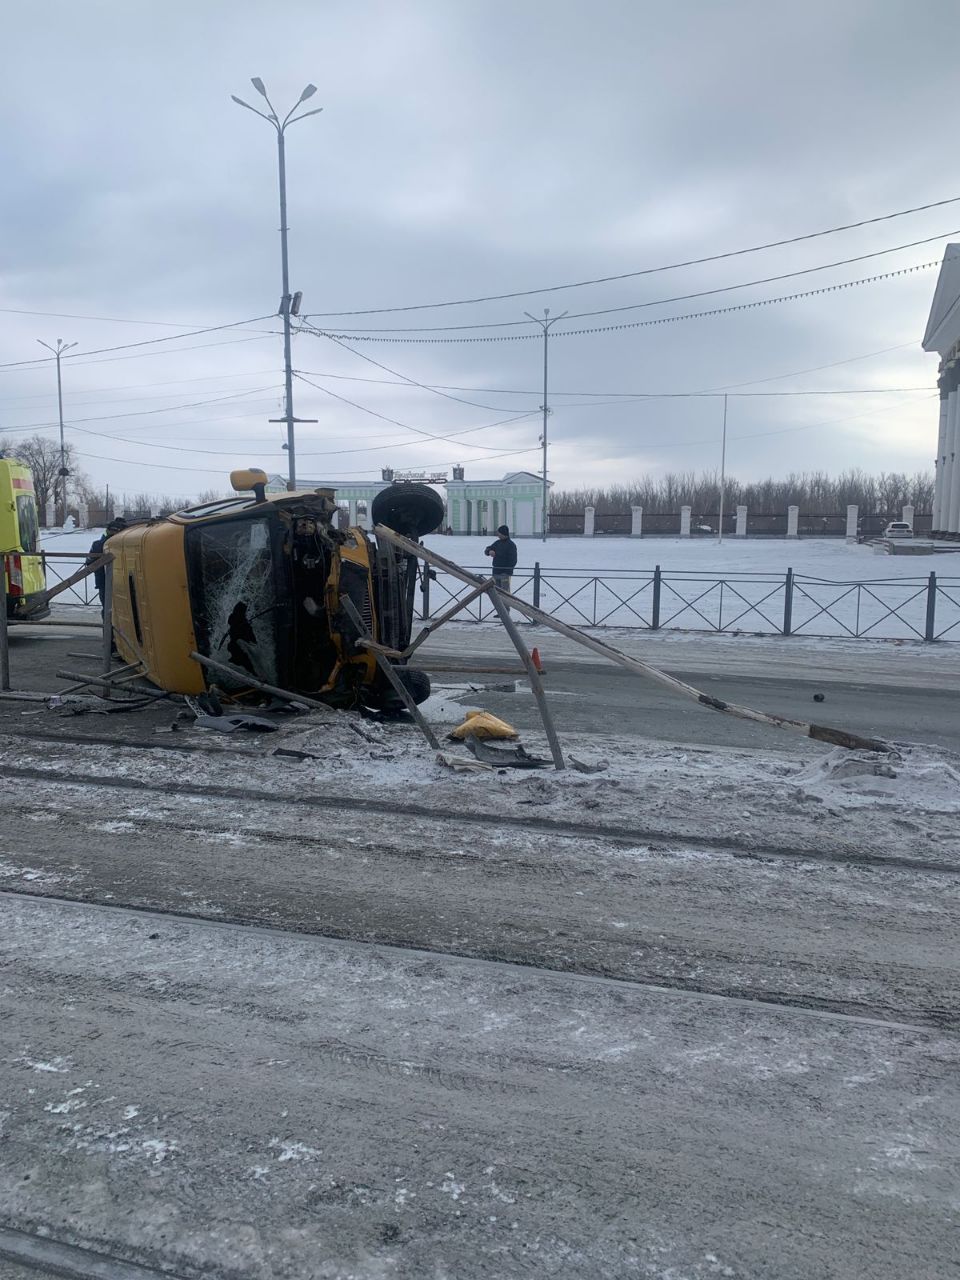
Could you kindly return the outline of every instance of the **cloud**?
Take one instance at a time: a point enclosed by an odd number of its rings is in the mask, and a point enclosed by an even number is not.
[[[293,102],[309,80],[324,111],[289,131],[291,277],[311,313],[388,306],[526,289],[703,256],[954,195],[942,162],[941,118],[954,82],[950,5],[819,1],[792,8],[749,0],[656,7],[609,0],[520,5],[502,0],[288,3],[280,13],[248,0],[144,7],[111,0],[77,6],[61,2],[41,9],[24,5],[4,15],[8,65],[0,100],[7,127],[0,198],[3,307],[194,324],[272,314],[280,297],[274,139],[268,127],[230,102],[230,93],[257,99],[248,76],[262,75],[279,105]],[[700,389],[780,375],[915,341],[916,349],[783,381],[794,389],[933,385],[936,363],[918,348],[937,273],[928,272],[840,293],[709,319],[554,341],[551,355],[553,470],[559,484],[627,479],[644,471],[716,465],[716,402],[659,401],[590,407],[558,393]],[[103,415],[103,438],[71,433],[89,471],[117,488],[205,489],[238,459],[283,467],[276,398],[281,388],[279,339],[213,335],[131,355],[80,357],[66,368],[67,419]],[[926,468],[935,444],[936,404],[917,396],[738,399],[731,410],[731,469],[743,478],[807,467]],[[336,321],[344,327],[511,322],[548,304],[556,312],[622,306],[798,269],[960,228],[960,205],[793,247],[609,285],[468,307]],[[380,466],[464,462],[469,471],[538,465],[536,417],[444,442],[411,443],[390,456],[380,445],[417,437],[298,383],[296,411],[321,422],[300,429],[299,450],[314,471],[378,474]],[[539,342],[439,345],[356,345],[357,350],[420,381],[490,389],[467,398],[535,412],[542,399]],[[329,379],[323,385],[384,415],[438,435],[464,431],[500,416],[410,387]],[[0,314],[5,360],[34,358],[37,338],[63,333],[84,351],[170,332],[156,327]],[[49,367],[0,372],[0,428],[53,419],[56,404]],[[939,258],[943,242],[808,278],[717,297],[715,307]],[[302,335],[294,345],[298,369],[375,379],[391,376],[323,339]],[[215,405],[119,420],[109,413],[191,401],[270,382],[273,404],[234,410]],[[703,308],[691,302],[624,315],[623,320]]]

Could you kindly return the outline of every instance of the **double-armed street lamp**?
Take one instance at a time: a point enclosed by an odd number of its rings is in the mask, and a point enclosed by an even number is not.
[[[299,294],[292,297],[290,292],[288,258],[285,141],[285,131],[291,125],[307,117],[321,112],[322,108],[299,112],[301,105],[318,91],[313,83],[306,86],[295,104],[282,120],[269,99],[263,81],[255,76],[250,82],[267,104],[268,112],[262,111],[232,94],[232,100],[267,121],[276,130],[278,149],[282,286],[282,295],[279,313],[283,320],[285,379],[285,412],[283,418],[270,421],[285,422],[287,429],[288,475],[288,490],[296,489],[295,437],[294,427],[297,422],[316,421],[295,418],[293,406],[293,379],[291,345],[291,318],[299,314]]]
[[[67,479],[69,471],[66,465],[65,452],[61,364],[61,358],[69,350],[79,343],[64,343],[63,338],[58,338],[55,346],[38,339],[38,343],[53,353],[56,361],[59,427],[60,451],[60,468],[58,474],[60,482],[60,501],[61,505],[59,523],[61,528],[66,521],[67,505]]]
[[[542,541],[546,542],[548,535],[549,482],[548,477],[548,418],[551,411],[548,402],[548,394],[549,388],[548,375],[549,332],[552,325],[567,315],[567,311],[551,318],[549,308],[545,308],[543,318],[539,318],[526,311],[524,315],[541,327],[543,334],[543,402],[541,406],[542,416],[542,509],[541,513],[542,525],[541,531]]]

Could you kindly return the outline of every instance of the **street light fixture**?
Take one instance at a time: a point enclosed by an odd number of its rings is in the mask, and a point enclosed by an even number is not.
[[[316,86],[310,83],[304,88],[295,104],[282,120],[270,101],[262,79],[253,76],[250,83],[267,104],[269,113],[263,112],[235,95],[230,95],[233,101],[267,121],[277,131],[278,157],[282,283],[282,295],[279,313],[283,321],[285,380],[285,412],[283,418],[270,421],[285,422],[287,427],[288,477],[288,490],[296,489],[296,473],[294,427],[297,422],[316,421],[295,418],[293,406],[293,380],[291,342],[291,316],[293,311],[289,284],[285,146],[285,131],[288,126],[312,115],[318,114],[324,109],[318,108],[296,114],[300,106],[317,92]]]
[[[61,499],[60,528],[65,524],[67,507],[67,479],[69,472],[65,460],[65,450],[61,366],[61,357],[69,350],[78,345],[78,343],[64,343],[63,338],[58,338],[55,347],[41,340],[37,340],[40,345],[52,352],[56,360],[59,426],[60,448],[60,467],[58,475],[60,481]]]
[[[548,402],[548,357],[549,331],[552,325],[567,315],[567,311],[551,318],[549,308],[545,308],[542,320],[528,312],[524,313],[529,319],[543,328],[543,372],[542,435],[541,439],[542,451],[542,541],[546,542],[548,534],[548,419],[550,412]]]

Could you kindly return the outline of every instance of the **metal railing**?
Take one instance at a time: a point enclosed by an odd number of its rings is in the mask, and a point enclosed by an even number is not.
[[[931,572],[920,576],[841,581],[796,574],[761,572],[722,575],[686,570],[612,570],[600,573],[577,569],[545,569],[538,563],[512,577],[511,591],[519,597],[575,626],[694,630],[724,633],[960,641],[960,577]],[[427,620],[467,594],[470,588],[441,573],[425,580],[419,598],[421,619]],[[49,586],[70,576],[86,559],[85,553],[48,553],[43,556]],[[93,578],[88,575],[57,599],[58,605],[78,607],[100,605]],[[482,622],[496,617],[487,598],[482,595],[460,614],[464,621]],[[490,574],[488,565],[469,570],[481,577]]]
[[[58,552],[45,547],[40,553],[48,588],[66,580],[87,562],[87,552]],[[56,604],[69,607],[100,605],[100,600],[92,574],[81,579],[55,600]]]
[[[573,625],[592,627],[616,626],[653,630],[672,629],[751,634],[960,641],[960,576],[929,575],[853,581],[837,581],[796,574],[790,568],[783,574],[756,572],[721,576],[697,571],[623,570],[593,574],[589,570],[543,569],[539,563],[512,578],[511,593]],[[423,583],[420,616],[425,620],[466,595],[470,588],[441,573]],[[486,596],[481,596],[462,612],[462,619],[481,623],[495,616]],[[482,577],[490,573],[488,566],[470,570]]]

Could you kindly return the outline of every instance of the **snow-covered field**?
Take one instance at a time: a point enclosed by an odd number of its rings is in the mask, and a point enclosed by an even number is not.
[[[649,627],[653,617],[654,567],[660,565],[660,628],[778,634],[784,625],[786,570],[793,569],[792,628],[793,634],[906,639],[923,639],[926,628],[929,573],[937,573],[935,635],[946,640],[960,640],[960,555],[900,556],[877,555],[870,545],[848,545],[843,539],[761,540],[655,538],[645,539],[598,537],[519,541],[520,560],[513,582],[513,592],[532,603],[534,563],[541,565],[540,606],[575,626]],[[486,574],[491,563],[483,553],[488,537],[432,537],[425,540],[427,547],[466,567]],[[79,560],[49,561],[51,578],[73,572],[99,530],[49,531],[42,536],[45,550],[77,554]],[[437,614],[466,589],[442,573],[431,585],[431,614]],[[95,596],[89,579],[61,597],[61,604],[91,603]],[[491,612],[485,602],[464,612],[464,619],[487,618]]]
[[[794,634],[924,639],[929,572],[937,573],[935,635],[960,641],[960,555],[898,556],[878,555],[869,545],[849,545],[842,539],[775,540],[645,539],[598,537],[521,541],[513,591],[532,603],[534,564],[541,565],[540,606],[573,625],[650,627],[653,615],[655,566],[661,568],[659,625],[664,628],[775,633],[783,630],[787,571],[793,569],[792,630]],[[430,549],[466,567],[488,573],[490,562],[483,553],[489,537],[433,537],[424,540]],[[441,574],[432,586],[431,613],[439,613],[461,589],[454,580]],[[486,604],[468,610],[470,618],[490,616]]]

